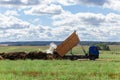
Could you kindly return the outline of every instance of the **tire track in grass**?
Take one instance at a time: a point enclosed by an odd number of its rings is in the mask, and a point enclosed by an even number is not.
[[[26,71],[22,72],[10,71],[1,71],[0,74],[12,74],[20,76],[26,76],[33,77],[37,77],[41,75],[41,76],[45,76],[48,75],[58,77],[60,74],[61,76],[66,74],[71,75],[79,75],[83,77],[89,76],[94,77],[98,76],[101,77],[105,75],[109,77],[111,79],[120,79],[120,73],[99,73],[95,72],[89,73],[76,73],[78,72],[73,73],[69,72],[71,73],[67,72],[40,72],[34,71],[30,71],[26,72],[28,71],[24,72]]]

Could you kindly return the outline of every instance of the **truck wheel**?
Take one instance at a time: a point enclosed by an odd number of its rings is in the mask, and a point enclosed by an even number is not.
[[[93,56],[89,57],[90,60],[94,60],[97,59]]]

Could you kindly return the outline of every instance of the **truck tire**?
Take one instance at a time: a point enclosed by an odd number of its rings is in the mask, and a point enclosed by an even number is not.
[[[96,59],[95,56],[91,56],[90,55],[89,60],[95,60]]]

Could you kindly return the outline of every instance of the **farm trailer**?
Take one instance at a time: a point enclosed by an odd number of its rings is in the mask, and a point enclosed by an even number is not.
[[[69,59],[73,60],[80,59],[87,59],[94,60],[98,58],[99,58],[99,51],[97,47],[95,46],[90,46],[89,49],[89,53],[86,53],[86,52],[82,46],[82,49],[85,54],[86,55],[76,55],[72,54],[72,53],[71,51],[71,55],[64,55],[68,53],[66,52],[69,52],[71,49],[72,51],[72,48],[76,46],[80,41],[80,40],[77,34],[76,35],[76,31],[74,31],[67,39],[57,46],[57,48],[53,51],[53,55],[56,57],[61,57],[63,59]]]

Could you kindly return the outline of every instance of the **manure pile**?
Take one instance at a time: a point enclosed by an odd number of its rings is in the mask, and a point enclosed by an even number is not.
[[[0,58],[1,60],[6,59],[12,60],[16,60],[23,59],[21,60],[29,59],[33,60],[34,59],[41,59],[45,60],[50,59],[60,59],[60,56],[56,54],[52,55],[54,54],[48,54],[44,52],[40,51],[38,52],[28,52],[30,53],[22,52],[14,52],[4,53],[0,53]]]

